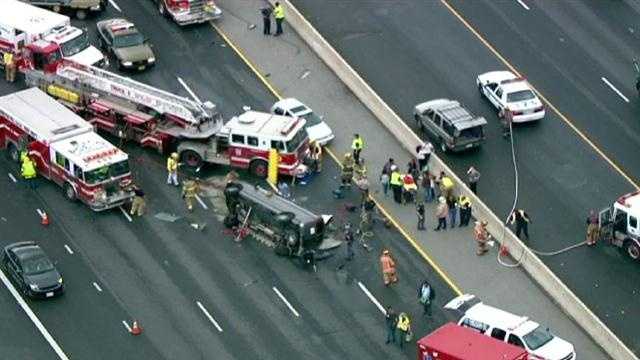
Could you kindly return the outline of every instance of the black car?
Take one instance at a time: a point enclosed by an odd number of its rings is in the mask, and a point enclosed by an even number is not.
[[[34,242],[18,242],[5,247],[2,256],[2,265],[22,293],[27,296],[33,298],[49,298],[62,294],[64,290],[63,281],[62,277],[44,251]]]

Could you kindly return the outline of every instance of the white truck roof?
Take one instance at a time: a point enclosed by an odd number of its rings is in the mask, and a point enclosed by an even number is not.
[[[31,135],[35,139],[49,144],[80,134],[87,132],[93,132],[92,125],[77,115],[37,88],[31,88],[0,97],[0,112],[5,114],[10,118],[20,127]]]
[[[73,163],[84,171],[89,171],[100,168],[104,166],[127,160],[128,156],[127,154],[94,132],[89,132],[59,141],[51,145],[51,148],[68,159]]]
[[[54,27],[65,26],[70,24],[70,17],[56,13],[15,0],[0,0],[0,30],[0,34],[5,35],[3,30],[10,30],[17,29],[29,35],[40,35],[47,32]]]
[[[304,127],[306,121],[302,118],[295,118],[250,110],[232,118],[224,125],[227,129],[247,135],[261,135],[270,137],[274,139],[289,139]]]

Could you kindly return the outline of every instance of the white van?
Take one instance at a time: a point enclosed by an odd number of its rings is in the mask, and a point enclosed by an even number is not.
[[[518,316],[483,303],[473,295],[465,294],[451,300],[444,308],[451,311],[459,318],[458,325],[466,327],[504,342],[521,347],[534,356],[549,360],[576,360],[576,355],[573,345],[566,341],[552,334],[548,329],[524,316]]]

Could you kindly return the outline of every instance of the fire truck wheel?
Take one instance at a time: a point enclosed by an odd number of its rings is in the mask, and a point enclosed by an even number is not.
[[[256,176],[260,178],[266,178],[268,173],[268,164],[266,161],[262,160],[255,160],[251,162],[250,167],[250,172]]]
[[[76,17],[78,20],[82,20],[86,19],[87,15],[87,11],[84,9],[80,9],[76,11]]]
[[[20,162],[20,156],[19,152],[17,148],[13,143],[9,143],[7,147],[7,152],[10,159],[15,162],[18,163]]]
[[[636,260],[640,259],[640,247],[634,242],[630,240],[627,240],[627,243],[625,247],[627,252],[628,256],[634,260]]]
[[[67,183],[66,182],[63,188],[65,196],[68,200],[73,202],[74,201],[77,199],[77,195],[75,190],[71,184]]]
[[[181,162],[191,168],[197,168],[203,165],[203,160],[200,154],[193,150],[185,150],[180,154]]]

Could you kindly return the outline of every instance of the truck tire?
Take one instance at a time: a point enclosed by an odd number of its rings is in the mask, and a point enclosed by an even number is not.
[[[10,142],[7,146],[7,154],[10,160],[16,163],[20,163],[20,154],[15,144],[11,143]]]
[[[631,240],[627,240],[625,246],[626,251],[628,256],[632,259],[636,261],[640,259],[640,246],[638,246],[635,242]]]
[[[255,160],[250,163],[250,172],[254,175],[260,178],[266,178],[268,174],[268,164],[266,161],[262,160]]]
[[[158,2],[158,10],[159,14],[163,16],[163,17],[167,17],[168,15],[166,11],[165,6],[163,2],[165,0],[157,0]]]
[[[63,187],[65,198],[71,202],[75,202],[77,199],[77,194],[75,190],[71,184],[67,183],[65,183],[65,185]]]
[[[180,153],[180,157],[181,163],[182,163],[189,167],[189,168],[196,169],[202,166],[203,162],[203,160],[200,154],[193,150],[185,150]]]
[[[87,10],[85,9],[78,9],[75,14],[77,19],[80,20],[85,20],[87,17]]]

